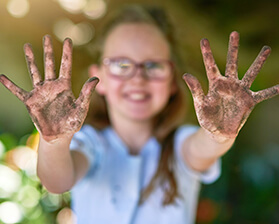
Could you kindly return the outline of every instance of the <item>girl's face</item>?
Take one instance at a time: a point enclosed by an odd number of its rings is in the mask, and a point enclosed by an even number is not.
[[[128,79],[121,79],[113,77],[108,70],[106,65],[103,64],[98,70],[97,74],[100,78],[100,82],[97,86],[98,93],[105,96],[110,116],[114,119],[130,119],[141,122],[146,121],[150,122],[152,118],[160,112],[165,107],[174,88],[173,79],[170,68],[168,78],[161,80],[149,80],[145,75],[145,70],[141,67],[137,67],[133,72],[132,76]],[[127,58],[136,63],[140,63],[148,61],[162,61],[170,59],[170,51],[169,46],[162,33],[153,25],[141,23],[120,24],[112,30],[108,36],[104,44],[103,58]]]

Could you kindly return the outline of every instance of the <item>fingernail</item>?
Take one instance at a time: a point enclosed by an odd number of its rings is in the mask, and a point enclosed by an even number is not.
[[[271,48],[269,46],[265,45],[264,47],[263,45],[263,49],[262,47],[263,51],[267,51],[267,53],[270,53],[271,52]]]
[[[205,47],[208,47],[209,46],[209,42],[207,38],[203,38],[201,41],[201,45]]]
[[[90,82],[97,81],[99,82],[99,78],[95,77],[91,77],[88,81]]]

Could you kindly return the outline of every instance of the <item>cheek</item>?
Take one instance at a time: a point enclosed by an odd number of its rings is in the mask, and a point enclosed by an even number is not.
[[[102,74],[101,72],[99,78],[100,80],[97,86],[96,87],[96,91],[101,95],[105,96],[107,95],[111,92],[115,85],[113,82],[113,80],[110,80],[104,72],[103,70]]]
[[[170,83],[166,83],[164,84],[160,84],[152,86],[151,87],[155,92],[156,100],[157,100],[163,103],[164,101],[164,103],[168,102],[169,98],[171,95],[172,87]]]
[[[96,91],[98,94],[103,96],[104,94],[105,96],[105,87],[101,79],[100,80],[95,89],[96,89]]]
[[[111,101],[112,99],[116,99],[121,93],[121,89],[122,87],[121,82],[120,82],[116,80],[107,79],[105,80],[104,80],[102,88],[103,95],[107,98],[107,100]]]

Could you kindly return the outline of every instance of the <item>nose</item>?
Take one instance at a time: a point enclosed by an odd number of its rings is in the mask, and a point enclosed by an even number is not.
[[[136,67],[135,72],[135,74],[130,78],[137,80],[141,80],[139,81],[146,80],[144,81],[148,80],[148,75],[147,77],[146,70],[143,68],[145,67],[140,65]]]

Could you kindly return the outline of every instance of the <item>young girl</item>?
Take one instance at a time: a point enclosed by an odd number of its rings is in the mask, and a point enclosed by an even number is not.
[[[0,81],[25,104],[33,121],[40,133],[40,141],[38,153],[38,174],[44,186],[51,192],[60,193],[71,190],[73,206],[79,223],[151,224],[156,223],[165,224],[169,223],[182,224],[194,222],[200,182],[211,183],[218,178],[220,171],[218,159],[228,151],[254,106],[261,101],[277,95],[279,91],[279,85],[257,92],[252,92],[249,88],[270,52],[270,47],[264,47],[241,81],[237,77],[237,60],[239,37],[237,32],[231,32],[225,75],[221,75],[214,61],[208,40],[201,40],[201,48],[209,84],[209,92],[205,95],[198,80],[189,74],[183,76],[193,96],[197,117],[201,127],[182,125],[185,117],[185,95],[174,44],[173,32],[162,10],[147,9],[137,6],[131,6],[123,9],[110,20],[102,37],[100,63],[90,67],[90,79],[84,84],[79,97],[75,99],[71,90],[72,43],[70,39],[64,40],[61,66],[58,80],[54,71],[53,49],[50,36],[44,36],[45,72],[44,82],[36,66],[31,46],[27,44],[24,48],[34,88],[31,92],[27,92],[16,86],[5,76],[0,76]],[[86,117],[92,92],[99,79],[90,114],[92,125],[82,125]]]

